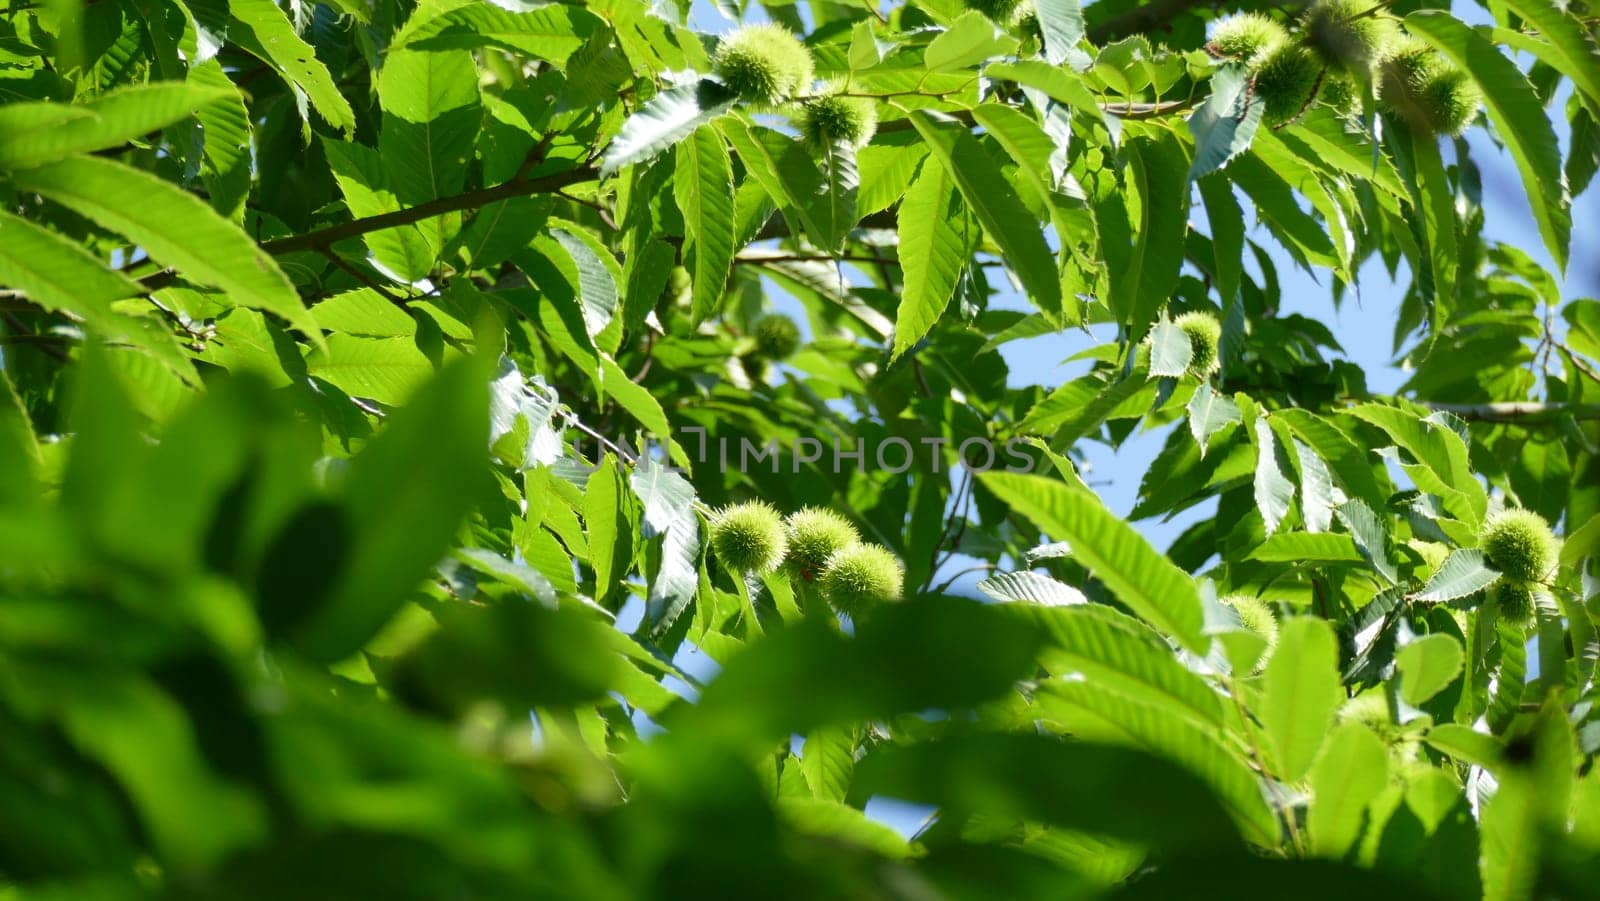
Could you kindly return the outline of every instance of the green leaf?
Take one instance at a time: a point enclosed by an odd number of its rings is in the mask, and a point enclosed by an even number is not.
[[[1165,716],[1186,718],[1208,727],[1221,727],[1224,722],[1223,698],[1202,678],[1189,670],[1174,654],[1164,639],[1146,624],[1102,604],[1075,604],[1062,606],[1017,605],[1007,609],[1040,624],[1048,636],[1047,648],[1040,653],[1040,662],[1050,673],[1070,677],[1078,673],[1098,685],[1105,685],[1139,701],[1164,706]]]
[[[672,437],[673,431],[658,399],[647,389],[632,381],[615,362],[608,357],[601,357],[602,380],[606,393],[661,442],[665,442],[671,460],[685,471],[691,468],[689,458],[680,445]]]
[[[1038,60],[1023,60],[1012,63],[996,63],[986,66],[984,72],[991,79],[1015,81],[1019,84],[1039,90],[1051,98],[1095,119],[1104,119],[1098,99],[1081,77],[1069,70]]]
[[[1203,457],[1210,439],[1227,426],[1242,422],[1240,410],[1232,400],[1213,391],[1209,383],[1203,383],[1196,388],[1187,407],[1189,426]]]
[[[1172,716],[1169,711],[1118,691],[1080,680],[1051,681],[1042,685],[1035,700],[1047,724],[1082,740],[1127,743],[1158,753],[1195,774],[1210,787],[1246,838],[1257,845],[1268,847],[1277,844],[1280,827],[1261,790],[1259,781],[1241,757],[1225,743],[1214,727],[1201,725],[1190,719]]]
[[[1195,142],[1194,158],[1188,170],[1187,179],[1193,181],[1222,167],[1249,147],[1263,115],[1265,103],[1250,103],[1250,80],[1248,72],[1239,64],[1225,64],[1210,77],[1211,97],[1186,120]]]
[[[1419,706],[1445,688],[1462,673],[1464,661],[1464,652],[1460,643],[1450,634],[1436,633],[1423,636],[1402,647],[1396,655],[1395,664],[1400,674],[1400,696],[1408,705]]]
[[[389,51],[378,75],[378,93],[383,116],[378,145],[389,184],[402,205],[411,206],[460,192],[465,184],[467,171],[482,124],[482,108],[477,85],[477,69],[468,51],[423,52],[408,50]],[[445,229],[444,216],[419,224],[437,249],[456,228]]]
[[[1129,179],[1137,191],[1142,215],[1130,253],[1106,251],[1111,283],[1108,305],[1121,323],[1128,327],[1131,340],[1141,339],[1175,290],[1184,256],[1189,186],[1183,175],[1186,161],[1183,149],[1169,133],[1131,138],[1123,145]]]
[[[481,361],[468,360],[446,367],[385,424],[384,429],[349,463],[337,517],[344,556],[325,588],[326,596],[292,627],[293,641],[309,657],[326,662],[340,660],[359,649],[394,615],[440,561],[475,501],[477,481],[486,477],[489,404],[486,375]]]
[[[314,49],[299,37],[283,11],[273,0],[228,0],[227,9],[231,19],[227,31],[227,40],[266,62],[290,84],[297,96],[309,99],[311,106],[332,126],[347,133],[353,133],[356,123],[354,112],[325,66],[316,56]]]
[[[550,228],[549,232],[556,242],[566,253],[576,268],[578,293],[585,329],[597,347],[609,353],[616,351],[621,335],[621,323],[616,317],[619,301],[620,268],[606,247],[581,227],[567,223]]]
[[[1043,311],[1059,317],[1062,307],[1060,283],[1052,254],[1036,221],[978,142],[969,132],[951,123],[938,121],[926,111],[916,110],[909,115],[913,125],[928,143],[933,154],[952,176],[966,203],[1005,255],[1009,266],[1016,272],[1031,300]]]
[[[1300,780],[1310,768],[1332,724],[1334,714],[1343,697],[1338,668],[1338,648],[1333,631],[1326,621],[1309,617],[1296,617],[1283,624],[1278,645],[1264,672],[1262,697],[1255,709],[1277,761],[1276,775],[1282,780],[1292,782]]]
[[[695,131],[699,127],[731,109],[737,96],[719,82],[704,79],[695,83],[681,85],[667,89],[656,95],[626,120],[607,149],[600,170],[602,177],[614,174],[623,167],[652,159]]]
[[[1454,63],[1469,72],[1482,88],[1492,124],[1511,152],[1527,188],[1527,196],[1544,243],[1562,272],[1566,270],[1571,232],[1570,199],[1561,171],[1561,161],[1556,136],[1535,90],[1521,70],[1484,37],[1447,13],[1439,10],[1424,10],[1408,14],[1404,20],[1406,30],[1426,40]]]
[[[1155,325],[1150,334],[1150,375],[1160,377],[1182,377],[1187,371],[1193,357],[1193,345],[1187,334],[1168,319],[1162,318]]]
[[[1249,559],[1267,562],[1301,563],[1360,563],[1364,559],[1353,540],[1347,535],[1335,533],[1322,533],[1284,532],[1270,536],[1249,554]]]
[[[1292,408],[1272,412],[1272,419],[1287,425],[1297,438],[1310,446],[1335,474],[1346,494],[1363,501],[1372,509],[1380,509],[1386,506],[1390,489],[1380,483],[1375,475],[1369,454],[1330,422],[1303,409]]]
[[[108,325],[117,315],[112,308],[113,301],[141,294],[140,285],[108,268],[79,245],[4,210],[0,210],[0,283],[21,291],[32,301],[47,310],[60,310],[82,317],[92,326]]]
[[[991,57],[1000,55],[1004,44],[996,38],[996,29],[986,16],[976,11],[967,11],[930,42],[924,54],[923,63],[929,73],[966,68]]]
[[[1435,136],[1413,134],[1400,120],[1393,120],[1386,134],[1409,191],[1414,214],[1409,220],[1417,241],[1424,251],[1431,281],[1418,278],[1419,292],[1431,287],[1431,296],[1425,296],[1429,311],[1429,329],[1435,336],[1452,314],[1458,303],[1456,288],[1459,259],[1455,192],[1447,179],[1444,165]]]
[[[1289,183],[1263,160],[1255,148],[1231,160],[1226,173],[1232,182],[1248,196],[1253,203],[1258,221],[1266,225],[1279,241],[1302,266],[1313,265],[1337,269],[1340,262],[1326,227],[1302,208]]]
[[[152,259],[175,268],[188,279],[226,291],[233,303],[282,316],[316,344],[321,342],[320,332],[289,281],[274,260],[205,203],[154,176],[107,159],[80,157],[14,173],[12,182],[21,190],[39,193],[124,236],[145,249]]]
[[[1280,453],[1274,432],[1265,416],[1255,419],[1254,428],[1257,451],[1257,461],[1254,477],[1254,497],[1268,535],[1275,533],[1289,512],[1295,491],[1294,483],[1284,472],[1279,458]]]
[[[1506,6],[1539,31],[1548,41],[1548,51],[1540,54],[1540,58],[1569,78],[1594,112],[1600,115],[1600,49],[1570,8],[1541,0],[1507,0]]]
[[[905,858],[912,854],[906,839],[888,825],[870,817],[861,810],[827,799],[810,800],[797,798],[784,798],[777,802],[778,818],[791,829],[831,844],[836,842],[858,847],[890,860]]]
[[[1389,558],[1386,547],[1387,533],[1377,515],[1361,500],[1353,499],[1337,507],[1334,514],[1345,526],[1361,554],[1390,585],[1398,582],[1398,572]]]
[[[352,216],[360,218],[396,211],[402,206],[389,186],[382,155],[379,151],[360,144],[323,140],[323,148],[331,171]],[[415,223],[369,232],[362,236],[375,261],[394,278],[408,285],[424,279],[432,270],[439,248],[431,244],[429,238]],[[435,232],[432,236],[435,240],[440,236]]]
[[[251,131],[248,110],[241,92],[214,58],[189,69],[189,84],[217,88],[221,94],[219,98],[201,106],[197,112],[202,148],[201,176],[206,186],[211,206],[228,219],[237,221],[242,215],[252,182]]]
[[[813,237],[823,248],[833,254],[841,251],[850,232],[856,225],[857,196],[860,182],[855,148],[846,141],[838,141],[821,148],[818,161],[821,167],[821,182],[818,190],[807,206],[814,224]]]
[[[690,265],[693,298],[691,317],[695,324],[720,311],[722,294],[730,271],[735,251],[734,218],[734,188],[731,159],[719,133],[708,126],[700,126],[689,139],[677,145],[674,194],[685,223],[685,253]]]
[[[1432,575],[1421,589],[1410,597],[1414,600],[1436,602],[1451,601],[1470,596],[1491,585],[1501,577],[1498,572],[1487,567],[1481,550],[1473,548],[1461,548],[1453,551]]]
[[[116,147],[193,116],[205,106],[226,96],[223,91],[214,87],[186,82],[156,82],[145,85],[131,86],[92,97],[80,106],[38,103],[16,103],[0,107],[0,169],[18,169],[64,160],[79,154]]]
[[[1225,847],[1238,841],[1238,830],[1210,790],[1197,777],[1165,757],[1129,748],[1080,742],[1066,742],[1035,734],[958,734],[942,740],[902,746],[884,745],[858,763],[856,780],[861,791],[935,805],[952,814],[978,811],[1002,819],[1026,819],[1113,837],[1159,848]]]
[[[1498,768],[1502,760],[1503,746],[1494,736],[1475,731],[1472,727],[1453,723],[1444,723],[1432,727],[1424,737],[1428,744],[1459,760],[1494,771]]]
[[[1081,591],[1047,576],[1029,571],[1019,571],[1007,573],[997,573],[977,583],[975,587],[986,595],[1000,601],[1027,602],[1051,606],[1060,606],[1089,603]]]
[[[926,161],[910,186],[897,212],[899,235],[898,253],[905,280],[896,317],[893,355],[897,357],[922,339],[938,321],[953,295],[961,273],[971,255],[975,237],[969,231],[969,218],[952,175],[944,166]]]
[[[1562,544],[1560,555],[1561,565],[1567,567],[1576,567],[1580,561],[1590,557],[1600,556],[1600,515],[1593,515],[1580,527],[1574,530],[1569,528],[1569,532]]]
[[[1347,410],[1349,414],[1377,426],[1425,467],[1425,471],[1412,470],[1414,480],[1431,475],[1432,479],[1419,485],[1423,490],[1439,496],[1451,514],[1470,527],[1476,528],[1487,511],[1487,495],[1482,484],[1472,472],[1466,445],[1457,433],[1433,418],[1423,419],[1401,409],[1375,404],[1363,404]]]
[[[1081,71],[1089,67],[1092,62],[1087,53],[1078,46],[1085,36],[1085,25],[1082,11],[1078,0],[1040,0],[1036,4],[1037,16],[1045,47],[1045,59],[1053,66],[1070,65],[1073,69]]]
[[[1361,836],[1369,804],[1374,801],[1387,784],[1388,751],[1382,742],[1361,722],[1347,721],[1335,729],[1310,773],[1312,800],[1306,821],[1312,849],[1320,856],[1335,859],[1344,858]]]
[[[569,57],[603,26],[601,20],[586,9],[560,4],[547,5],[528,12],[512,12],[492,4],[473,3],[406,27],[403,45],[425,50],[496,48],[548,61],[560,69],[565,67]]]
[[[1299,467],[1301,478],[1301,502],[1302,514],[1307,530],[1313,532],[1328,532],[1331,528],[1335,502],[1332,476],[1325,462],[1310,447],[1300,440],[1291,438]]]
[[[849,790],[850,779],[855,763],[855,753],[858,741],[858,730],[853,726],[834,726],[822,727],[807,735],[801,758],[801,770],[815,798],[843,803]]]
[[[1136,530],[1106,509],[1096,496],[1044,477],[991,471],[979,476],[985,486],[1057,540],[1067,541],[1074,549],[1074,557],[1110,588],[1115,595],[1136,613],[1195,653],[1204,653],[1209,642],[1202,635],[1203,618],[1197,590],[1190,576],[1152,548]]]
[[[752,749],[797,732],[806,734],[825,724],[853,722],[938,707],[945,709],[970,708],[1011,694],[1016,680],[1037,671],[1036,656],[1044,641],[1037,628],[999,606],[937,595],[922,595],[885,607],[856,624],[855,636],[846,636],[834,625],[813,617],[771,631],[730,660],[677,727],[697,742],[718,735]],[[973,647],[985,647],[986,654],[966,653]],[[903,677],[912,671],[921,675],[914,680]]]
[[[434,374],[434,365],[411,337],[371,338],[337,333],[328,337],[325,348],[313,352],[306,360],[308,374],[324,379],[349,395],[370,399],[389,406],[397,406],[407,401],[413,393]]]

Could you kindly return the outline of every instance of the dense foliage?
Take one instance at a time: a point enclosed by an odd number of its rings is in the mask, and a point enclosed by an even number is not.
[[[0,23],[0,896],[451,897],[1586,897],[1600,872],[1600,301],[1564,297],[1573,206],[1600,166],[1600,7],[1579,1],[1505,0],[1454,12],[1407,0],[1322,0],[1312,8],[1173,0],[914,0],[901,4],[726,2],[726,34],[693,32],[688,3],[349,0],[9,0]],[[1375,394],[1319,319],[1286,312],[1278,264],[1314,271],[1338,303],[1374,259],[1405,288],[1391,340],[1408,378],[1396,396]],[[1079,478],[1086,441],[1117,446],[1146,429],[1166,435],[1131,518],[1189,516],[1195,524],[1162,553]],[[1486,234],[1474,129],[1510,154],[1553,270]],[[1007,379],[1006,344],[1075,328],[1103,337],[1052,391]],[[929,818],[909,836],[865,810],[875,798],[924,804]],[[972,597],[954,597],[970,564],[986,571]]]

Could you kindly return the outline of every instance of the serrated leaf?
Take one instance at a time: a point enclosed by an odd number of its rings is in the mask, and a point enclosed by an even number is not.
[[[1098,99],[1082,78],[1070,70],[1039,60],[1022,60],[1014,63],[995,63],[985,67],[985,73],[989,78],[1010,80],[1042,92],[1052,99],[1068,106],[1075,112],[1081,112],[1096,120],[1104,118]]]
[[[1065,676],[1080,674],[1099,684],[1113,684],[1117,690],[1143,701],[1168,707],[1172,714],[1220,728],[1224,720],[1222,698],[1206,681],[1183,665],[1156,631],[1130,616],[1100,604],[1047,607],[1031,604],[1010,609],[1042,625],[1050,639],[1039,658],[1049,672]]]
[[[331,125],[350,134],[357,127],[354,112],[325,66],[317,57],[313,48],[300,38],[283,11],[273,0],[229,0],[227,10],[232,19],[227,29],[227,40],[266,62],[292,86],[299,100],[298,105],[304,112],[304,98]]]
[[[1209,643],[1200,632],[1203,622],[1198,592],[1189,576],[1151,546],[1131,526],[1108,511],[1094,495],[1045,477],[990,471],[979,476],[985,485],[1005,502],[1030,519],[1052,537],[1072,543],[1074,556],[1136,613],[1196,653],[1203,653]]]
[[[1036,603],[1048,606],[1062,606],[1089,603],[1081,591],[1047,576],[1029,571],[1019,571],[1008,573],[997,573],[977,583],[975,587],[986,595],[1000,601],[1015,601]]]
[[[1182,377],[1187,371],[1193,357],[1193,345],[1186,333],[1165,317],[1156,323],[1150,334],[1150,375],[1160,377]]]
[[[1092,64],[1090,57],[1078,46],[1085,36],[1085,25],[1082,11],[1078,0],[1037,0],[1036,7],[1040,30],[1043,37],[1046,60],[1053,66],[1067,65],[1081,72]]]
[[[1302,563],[1359,563],[1365,560],[1354,542],[1348,535],[1336,533],[1319,533],[1285,532],[1270,536],[1249,554],[1249,559],[1267,562]]]
[[[202,153],[201,177],[206,185],[210,204],[226,218],[237,222],[242,215],[252,180],[251,132],[248,109],[238,88],[216,60],[208,60],[189,69],[190,84],[218,88],[220,97],[201,106],[197,113]]]
[[[308,374],[324,379],[349,395],[371,399],[390,406],[401,405],[434,374],[434,365],[411,337],[370,338],[337,333],[329,336],[325,349],[313,352],[307,359]]]
[[[468,51],[438,51],[393,50],[387,54],[378,76],[378,93],[383,116],[377,143],[388,184],[402,205],[412,206],[460,192],[465,186],[467,171],[483,122],[475,61]],[[421,221],[415,226],[427,237],[430,247],[437,253],[460,228],[460,214],[450,214]]]
[[[662,91],[626,119],[605,153],[600,170],[602,177],[608,176],[625,166],[650,160],[690,135],[699,127],[731,109],[737,96],[720,83],[709,79],[703,79],[692,84],[681,85]]]
[[[1439,567],[1420,590],[1411,596],[1413,600],[1437,602],[1450,601],[1469,596],[1491,585],[1500,578],[1500,574],[1485,564],[1482,551],[1475,548],[1461,548],[1452,551],[1450,555]]]
[[[1370,403],[1349,408],[1349,414],[1377,426],[1425,467],[1425,471],[1411,470],[1414,480],[1431,476],[1431,480],[1417,486],[1430,493],[1438,495],[1452,515],[1470,527],[1476,527],[1482,520],[1487,508],[1487,493],[1471,469],[1467,446],[1453,429],[1397,408]]]
[[[1439,10],[1423,10],[1406,15],[1404,22],[1407,31],[1426,40],[1449,60],[1470,73],[1482,89],[1491,123],[1510,151],[1527,188],[1526,193],[1543,240],[1560,270],[1566,270],[1571,233],[1570,198],[1561,170],[1561,161],[1557,138],[1537,94],[1526,75],[1483,36],[1447,13]]]
[[[854,725],[834,725],[818,729],[807,735],[800,762],[801,771],[814,796],[821,800],[843,802],[848,792],[851,773],[854,767],[858,732]]]
[[[708,126],[699,126],[691,137],[677,145],[674,193],[685,224],[685,254],[690,266],[692,291],[691,321],[697,323],[718,312],[735,251],[734,219],[735,197],[731,160],[719,132]]]
[[[19,189],[42,194],[140,245],[154,260],[173,267],[190,280],[224,290],[233,303],[282,316],[311,340],[320,344],[321,332],[277,263],[237,228],[197,198],[152,175],[104,158],[80,157],[14,173],[12,180]]]
[[[75,155],[119,146],[194,115],[200,108],[225,96],[224,92],[214,87],[188,82],[156,82],[145,85],[127,87],[89,98],[81,105],[22,103],[0,106],[0,169],[19,169],[67,159]]]
[[[695,497],[692,486],[679,474],[664,468],[648,457],[637,462],[628,482],[642,506],[646,537],[662,536],[660,564],[650,581],[645,613],[638,632],[654,639],[670,630],[695,597],[699,587],[698,561],[700,549],[699,522],[693,508]]]
[[[1111,284],[1108,305],[1118,320],[1128,327],[1132,340],[1141,339],[1175,291],[1184,257],[1189,184],[1180,173],[1186,169],[1185,151],[1174,137],[1161,133],[1129,139],[1124,146],[1129,181],[1136,187],[1140,205],[1140,224],[1130,250],[1106,249]]]
[[[550,233],[576,266],[579,299],[585,329],[598,348],[613,353],[618,343],[610,337],[621,338],[621,328],[615,317],[619,303],[618,282],[620,271],[607,249],[581,228],[570,224],[551,228]]]
[[[1279,459],[1280,454],[1274,433],[1268,420],[1263,417],[1256,419],[1254,425],[1257,453],[1254,481],[1254,497],[1268,534],[1275,533],[1288,513],[1295,493],[1294,483],[1283,471]]]
[[[79,245],[0,208],[0,283],[21,291],[44,309],[68,312],[83,318],[91,324],[107,322],[115,316],[111,306],[114,301],[138,295],[142,290],[137,283],[108,268]]]
[[[1011,186],[972,135],[955,124],[939,121],[925,111],[917,110],[910,114],[911,122],[928,143],[933,154],[952,176],[966,203],[1005,255],[1009,266],[1016,272],[1031,300],[1046,313],[1059,317],[1062,307],[1060,284],[1053,256],[1035,219],[1026,209]]]
[[[1398,580],[1398,573],[1388,556],[1386,545],[1387,532],[1375,513],[1361,500],[1353,499],[1337,507],[1334,514],[1345,525],[1361,554],[1391,586]]]
[[[1265,107],[1265,102],[1251,102],[1249,74],[1242,65],[1228,64],[1219,68],[1210,78],[1211,96],[1186,122],[1194,138],[1196,149],[1186,178],[1191,182],[1222,167],[1249,147],[1261,120]]]
[[[1276,775],[1283,781],[1298,781],[1309,769],[1331,725],[1335,711],[1343,696],[1338,669],[1338,650],[1333,631],[1325,621],[1309,617],[1296,617],[1283,624],[1278,645],[1263,674],[1263,693],[1256,710],[1277,762]]]
[[[1330,531],[1332,524],[1335,499],[1332,477],[1326,464],[1309,446],[1297,439],[1292,439],[1301,477],[1301,509],[1306,528],[1309,532],[1320,533]]]
[[[1539,54],[1540,58],[1569,78],[1593,111],[1600,115],[1600,49],[1570,8],[1541,0],[1507,0],[1506,6],[1546,37],[1548,50]]]
[[[1187,407],[1189,426],[1203,457],[1210,439],[1227,426],[1243,422],[1239,408],[1231,399],[1214,391],[1208,383],[1202,383],[1196,389]]]
[[[474,3],[457,8],[413,26],[408,24],[404,36],[405,45],[426,50],[496,48],[552,62],[558,68],[564,68],[569,57],[602,26],[601,20],[584,8],[553,3],[527,12],[514,12],[489,3]]]
[[[932,160],[924,163],[909,188],[897,212],[899,235],[898,253],[905,279],[896,316],[893,355],[897,357],[922,339],[939,319],[953,295],[961,272],[971,255],[973,236],[968,233],[968,216],[953,178],[945,167]]]
[[[844,243],[857,221],[857,198],[860,181],[855,148],[846,141],[837,141],[822,148],[819,152],[819,161],[822,178],[818,192],[807,205],[816,226],[814,238],[823,249],[835,253],[843,249]]]

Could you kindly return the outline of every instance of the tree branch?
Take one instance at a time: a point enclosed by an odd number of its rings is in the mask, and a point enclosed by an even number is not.
[[[1517,402],[1497,402],[1496,403],[1472,404],[1428,403],[1428,408],[1437,411],[1449,412],[1468,420],[1486,422],[1528,424],[1541,423],[1567,416],[1582,420],[1600,419],[1600,404]]]
[[[534,178],[517,178],[502,184],[441,198],[401,210],[357,219],[304,234],[269,240],[259,246],[269,254],[276,255],[331,247],[336,242],[381,230],[410,224],[448,213],[481,208],[495,202],[542,193],[557,193],[567,186],[596,179],[599,171],[591,165],[585,165],[568,171]]]

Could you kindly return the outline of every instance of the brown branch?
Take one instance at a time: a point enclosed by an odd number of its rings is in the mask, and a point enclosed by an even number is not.
[[[1484,422],[1530,424],[1541,423],[1567,416],[1582,420],[1600,419],[1600,404],[1519,402],[1498,402],[1479,404],[1428,403],[1428,407],[1433,410],[1452,413],[1467,420]]]
[[[304,234],[269,240],[259,246],[269,254],[277,255],[310,250],[319,251],[340,241],[389,228],[407,225],[452,212],[476,209],[501,201],[541,193],[555,193],[568,186],[598,178],[598,170],[591,166],[582,166],[568,171],[529,179],[517,179],[498,185],[446,197],[396,211],[360,218]]]

